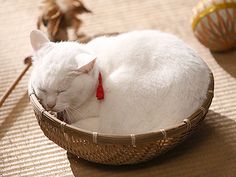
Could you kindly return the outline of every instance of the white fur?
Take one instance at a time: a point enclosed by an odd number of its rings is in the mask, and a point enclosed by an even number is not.
[[[182,41],[173,35],[153,30],[145,30],[126,33],[113,37],[100,37],[93,40],[87,44],[81,44],[73,42],[49,43],[35,52],[34,59],[34,69],[31,78],[31,84],[44,107],[48,109],[47,104],[54,101],[57,105],[52,109],[55,111],[61,111],[66,109],[71,123],[78,127],[93,131],[115,134],[146,133],[173,126],[192,114],[197,109],[198,109],[205,99],[208,86],[210,80],[208,67],[195,52]],[[99,70],[102,74],[105,94],[105,99],[101,101],[97,100],[95,96]],[[39,90],[40,87],[48,92],[45,94]],[[58,94],[56,90],[67,90]]]

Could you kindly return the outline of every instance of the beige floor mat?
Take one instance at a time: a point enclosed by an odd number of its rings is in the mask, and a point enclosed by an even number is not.
[[[80,176],[84,177],[107,176],[157,176],[168,177],[173,176],[178,177],[219,176],[236,177],[236,171],[236,61],[236,51],[223,54],[212,54],[196,40],[191,30],[190,22],[191,10],[196,1],[192,0],[167,0],[163,1],[153,0],[140,1],[136,0],[105,0],[99,1],[85,0],[85,4],[94,12],[92,15],[82,15],[85,22],[82,31],[90,35],[108,32],[120,32],[147,28],[158,29],[176,34],[198,51],[213,71],[215,78],[215,97],[209,113],[206,119],[200,128],[192,137],[172,151],[161,157],[144,164],[140,165],[121,167],[109,167],[90,163],[80,159],[75,159],[71,157],[67,157],[66,151],[62,149],[47,139],[43,134],[38,125],[28,101],[26,90],[30,70],[7,100],[2,108],[0,108],[0,176]],[[29,32],[34,29],[37,17],[37,6],[40,1],[34,0],[27,1],[23,0],[12,1],[0,0],[0,96],[1,96],[23,67],[22,59],[32,51],[29,42]]]

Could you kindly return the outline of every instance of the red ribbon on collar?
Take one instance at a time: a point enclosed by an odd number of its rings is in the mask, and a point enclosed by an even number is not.
[[[100,100],[104,99],[104,91],[102,83],[102,76],[100,72],[99,71],[98,80],[98,84],[96,92],[96,96],[98,100]]]

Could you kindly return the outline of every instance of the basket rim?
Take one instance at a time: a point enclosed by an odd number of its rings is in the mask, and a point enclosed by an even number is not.
[[[41,113],[41,119],[43,119],[55,127],[59,128],[65,133],[73,134],[73,136],[79,136],[84,138],[87,140],[92,141],[96,144],[112,144],[131,145],[136,146],[137,144],[141,144],[167,138],[168,137],[178,134],[182,134],[191,129],[191,124],[197,124],[203,119],[209,108],[213,98],[214,94],[214,78],[212,73],[210,73],[210,81],[207,92],[207,98],[199,108],[193,114],[186,118],[180,123],[176,125],[166,129],[162,129],[158,131],[155,131],[142,134],[127,134],[121,135],[113,134],[109,134],[94,132],[76,127],[68,124],[60,120],[53,115],[46,111],[39,102],[30,84],[29,83],[28,91],[29,99],[34,109]],[[39,118],[38,121],[42,121]]]

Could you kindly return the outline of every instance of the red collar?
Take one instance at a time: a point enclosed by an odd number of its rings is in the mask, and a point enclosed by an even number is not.
[[[104,98],[104,91],[102,83],[102,76],[100,72],[99,71],[98,80],[98,84],[96,92],[96,96],[98,100],[103,100]]]

